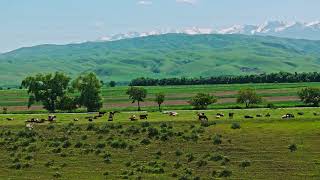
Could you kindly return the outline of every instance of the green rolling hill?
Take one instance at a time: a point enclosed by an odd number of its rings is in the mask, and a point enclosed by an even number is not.
[[[143,76],[156,78],[175,77],[192,77],[207,76],[230,75],[265,73],[284,71],[289,72],[307,72],[318,71],[320,68],[320,41],[316,41],[289,39],[271,37],[236,35],[201,35],[167,34],[165,35],[153,36],[109,42],[89,42],[80,44],[60,45],[43,45],[20,49],[0,55],[0,86],[19,85],[22,79],[26,76],[41,72],[47,72],[62,71],[74,77],[82,72],[93,71],[97,73],[101,79],[105,81],[114,80],[120,82],[127,82],[134,78]]]

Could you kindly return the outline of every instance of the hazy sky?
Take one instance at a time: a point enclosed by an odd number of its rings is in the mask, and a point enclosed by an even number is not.
[[[21,47],[47,43],[62,43],[79,42],[98,39],[103,36],[117,33],[133,31],[146,31],[155,29],[176,28],[182,28],[195,26],[216,28],[229,26],[235,24],[260,24],[267,20],[301,21],[306,22],[320,20],[320,0],[0,0],[0,53]]]

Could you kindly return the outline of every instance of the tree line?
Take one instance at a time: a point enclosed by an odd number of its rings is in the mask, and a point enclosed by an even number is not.
[[[157,86],[180,85],[194,85],[217,84],[234,84],[257,83],[285,83],[308,82],[320,82],[320,73],[316,72],[293,73],[283,72],[278,72],[280,73],[260,74],[245,75],[233,76],[222,76],[210,77],[188,78],[184,77],[180,78],[165,78],[161,79],[149,78],[142,77],[134,79],[130,82],[130,86]]]
[[[86,107],[88,112],[99,111],[103,106],[103,102],[101,92],[102,84],[94,73],[87,73],[79,76],[73,80],[65,74],[58,72],[51,74],[38,74],[34,76],[29,76],[24,79],[21,84],[22,87],[26,88],[29,95],[28,107],[30,107],[37,102],[41,102],[44,108],[50,112],[55,112],[56,110],[67,111],[72,111],[82,107]],[[253,104],[258,104],[263,102],[263,98],[258,95],[254,89],[247,88],[249,89],[243,89],[238,92],[237,103],[244,104],[247,109]],[[304,103],[311,106],[319,106],[320,102],[320,88],[303,88],[296,93]],[[198,94],[190,98],[189,103],[195,109],[207,109],[208,106],[217,102],[217,98],[209,94],[199,92]],[[129,86],[126,92],[125,92],[133,103],[137,103],[138,111],[141,111],[141,102],[143,102],[147,96],[148,92],[144,87]],[[161,110],[161,106],[165,101],[166,96],[164,92],[156,93],[154,101],[158,106],[160,112]]]

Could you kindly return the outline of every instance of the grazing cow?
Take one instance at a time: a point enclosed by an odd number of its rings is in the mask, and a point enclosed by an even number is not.
[[[270,117],[272,116],[268,113],[264,116],[266,117]]]
[[[93,118],[89,118],[88,120],[89,122],[93,122]]]
[[[105,112],[99,112],[99,117],[101,117],[105,115],[107,113]]]
[[[302,112],[298,112],[297,114],[302,116],[303,115],[305,114]]]
[[[129,120],[134,121],[138,120],[137,119],[135,115],[131,115],[129,118]]]
[[[234,117],[234,113],[229,113],[229,118],[233,118]]]
[[[109,121],[113,121],[114,115],[117,113],[121,113],[118,111],[112,111],[114,112],[109,112],[108,122]]]
[[[169,112],[169,116],[177,116],[179,114],[176,112]]]
[[[6,118],[6,120],[10,121],[14,120],[14,118]]]
[[[54,115],[49,115],[48,118],[49,123],[50,122],[54,122],[55,121],[57,117]]]
[[[320,114],[315,112],[312,114],[315,116],[319,116]]]
[[[198,114],[198,119],[201,121],[206,120],[204,121],[208,121],[208,117],[203,113],[198,113],[197,116]]]
[[[148,119],[148,114],[143,114],[139,115],[139,116],[141,120],[144,119]]]
[[[224,114],[220,113],[218,113],[215,115],[222,117],[224,117]]]
[[[288,113],[284,115],[283,114],[282,119],[290,119],[296,117],[292,114]]]
[[[30,130],[34,129],[33,128],[33,123],[28,123],[24,126]]]
[[[257,114],[256,117],[260,117],[258,118],[262,117],[262,114]]]
[[[245,115],[244,118],[249,119],[253,119],[254,117],[249,115]]]
[[[74,118],[74,121],[79,121],[79,119],[78,118]]]

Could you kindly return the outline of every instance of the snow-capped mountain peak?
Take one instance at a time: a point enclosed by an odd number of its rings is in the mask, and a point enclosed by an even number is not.
[[[275,36],[279,37],[294,38],[316,40],[320,40],[320,21],[316,21],[307,23],[295,22],[273,21],[268,21],[259,25],[235,25],[227,28],[217,29],[209,28],[195,27],[180,29],[168,29],[156,30],[145,32],[133,32],[117,34],[110,36],[104,36],[99,39],[99,41],[112,41],[131,38],[142,37],[153,35],[158,35],[172,33],[177,33],[193,35],[202,34],[235,34],[256,35]]]

